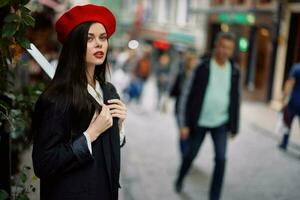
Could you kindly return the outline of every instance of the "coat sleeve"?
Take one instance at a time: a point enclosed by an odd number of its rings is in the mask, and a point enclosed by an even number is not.
[[[58,108],[53,104],[40,100],[39,100],[36,106],[32,128],[34,135],[32,158],[33,160],[33,165],[35,173],[39,178],[52,178],[70,171],[83,165],[89,161],[93,160],[93,158],[89,151],[86,139],[83,134],[82,134],[73,140],[70,140],[71,129],[70,128],[70,111],[64,111]]]
[[[185,80],[183,87],[182,92],[179,98],[179,127],[185,127],[189,124],[187,123],[188,119],[187,118],[189,115],[187,107],[188,107],[191,96],[192,93],[193,95],[193,91],[192,91],[195,80],[196,72],[196,70],[193,70],[193,71],[189,77]]]
[[[231,116],[230,123],[230,129],[231,133],[233,136],[237,135],[239,131],[240,111],[241,92],[240,73],[239,68],[235,63],[233,70],[234,68],[234,76],[232,82],[233,82],[232,84],[233,90],[231,96],[232,94],[231,101],[232,106],[231,111],[232,109],[230,116]]]
[[[175,80],[171,88],[169,96],[170,94],[170,96],[175,98],[179,97],[180,93],[180,81],[181,83],[180,77],[180,73],[184,73],[180,71],[177,75]]]

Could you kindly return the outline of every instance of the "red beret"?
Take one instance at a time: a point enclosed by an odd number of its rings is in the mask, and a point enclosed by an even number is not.
[[[55,25],[55,28],[57,33],[57,37],[60,42],[63,43],[67,40],[68,34],[77,26],[83,23],[88,22],[98,22],[102,24],[105,28],[108,36],[108,38],[115,32],[116,24],[116,20],[113,14],[110,10],[103,6],[99,6],[90,4],[86,5],[80,6],[76,6],[69,10],[61,16],[58,20]]]

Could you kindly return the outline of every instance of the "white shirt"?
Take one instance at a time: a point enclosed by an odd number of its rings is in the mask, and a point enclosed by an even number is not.
[[[87,87],[87,89],[90,95],[101,105],[105,104],[104,103],[103,98],[103,92],[98,81],[96,80],[95,90],[91,85],[88,84]],[[86,138],[87,142],[88,148],[91,154],[92,154],[92,150],[90,137],[89,136],[86,131],[83,133]],[[125,134],[124,125],[123,125],[121,130],[120,131],[120,144],[121,146],[124,142],[125,138]]]

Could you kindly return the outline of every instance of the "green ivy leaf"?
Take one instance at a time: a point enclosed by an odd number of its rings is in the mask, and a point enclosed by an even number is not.
[[[18,15],[14,14],[10,14],[8,15],[4,18],[4,22],[9,23],[14,22],[18,22],[19,20],[20,19]]]
[[[18,24],[16,23],[7,23],[5,24],[4,25],[2,31],[2,37],[9,37],[14,35],[18,29]]]
[[[1,0],[0,3],[0,8],[6,6],[9,2],[11,0]]]
[[[7,47],[9,45],[9,41],[6,39],[1,39],[0,42],[0,47],[3,52],[3,48],[4,50],[6,46]]]
[[[0,190],[0,200],[4,200],[8,199],[9,195],[8,194],[5,190]]]
[[[9,106],[6,102],[2,101],[0,101],[0,111],[2,111],[4,113],[8,113],[8,110],[7,109]]]
[[[35,23],[35,19],[29,14],[24,14],[26,15],[22,15],[22,20],[25,25],[34,27]]]
[[[32,175],[32,181],[34,181],[38,180],[38,177],[34,175],[33,177]]]
[[[27,179],[27,175],[25,173],[21,173],[20,178],[23,184],[24,183],[25,183]]]
[[[28,4],[30,0],[20,0],[20,2],[23,6],[24,5]]]
[[[18,199],[16,200],[30,200],[28,196],[24,194],[22,194],[16,198]]]
[[[31,12],[30,9],[27,8],[23,6],[20,7],[21,13],[22,16],[26,14],[29,14]]]
[[[27,49],[30,49],[30,41],[25,38],[16,38],[16,39],[19,45],[20,44],[23,48]]]

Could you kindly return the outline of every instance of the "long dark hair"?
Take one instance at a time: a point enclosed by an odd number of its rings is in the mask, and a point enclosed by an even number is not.
[[[44,93],[43,96],[52,102],[53,102],[61,109],[67,110],[70,106],[75,110],[77,114],[87,111],[91,111],[91,106],[88,102],[87,82],[86,71],[86,51],[87,47],[88,31],[93,22],[87,22],[89,23],[84,23],[78,26],[69,34],[68,39],[63,45],[59,58],[57,67],[56,72],[53,79]],[[95,67],[94,78],[98,80],[102,85],[106,80],[107,56],[102,64]]]

